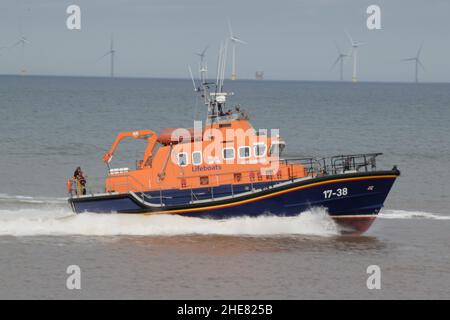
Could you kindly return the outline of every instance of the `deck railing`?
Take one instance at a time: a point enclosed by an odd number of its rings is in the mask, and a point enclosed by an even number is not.
[[[367,172],[376,170],[376,158],[383,153],[370,153],[366,154],[340,155],[321,159],[322,169],[325,173],[330,174],[338,174],[353,171],[359,172],[362,171]]]
[[[292,158],[273,160],[284,164],[284,171],[280,170],[272,175],[261,175],[254,171],[243,171],[232,173],[240,175],[240,179],[250,186],[246,192],[253,192],[260,187],[255,187],[258,183],[265,182],[263,189],[268,189],[272,188],[277,184],[286,180],[293,180],[302,177],[295,173],[295,165],[301,164],[304,168],[304,177],[315,178],[313,177],[364,171],[365,172],[376,170],[376,158],[382,153],[369,153],[367,154],[360,154],[344,155],[322,158]],[[147,190],[141,182],[134,177],[126,173],[108,175],[106,179],[110,190],[120,189],[124,188],[133,192],[144,202],[150,202],[156,204],[155,199],[160,206],[165,206],[164,195],[165,190],[160,189],[158,196],[151,197],[145,194],[142,190]],[[235,179],[228,181],[219,178],[219,176],[228,175],[231,173],[222,173],[218,174],[210,174],[208,184],[199,186],[199,188],[208,189],[209,196],[209,200],[214,201],[219,197],[214,194],[214,189],[220,186],[229,184],[231,192],[229,196],[233,198],[237,195],[236,190],[238,184]],[[99,190],[104,193],[106,192],[104,180],[88,178],[86,188],[86,195],[93,195]],[[186,179],[190,179],[203,176],[205,175],[194,175],[196,176],[179,177],[182,182],[184,178],[185,184],[181,183],[181,189],[190,190],[190,201],[192,202],[201,200],[194,187],[186,183]],[[72,180],[70,194],[75,197],[80,196],[76,183]]]

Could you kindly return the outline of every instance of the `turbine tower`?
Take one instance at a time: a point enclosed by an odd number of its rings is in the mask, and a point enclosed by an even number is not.
[[[343,73],[344,59],[350,55],[342,53],[338,45],[335,43],[336,48],[338,52],[338,56],[331,68],[332,70],[339,62],[340,66],[340,81],[343,81]]]
[[[415,83],[417,83],[419,82],[418,75],[419,70],[419,66],[425,69],[420,59],[420,55],[422,50],[423,44],[422,44],[419,49],[415,57],[403,59],[403,61],[414,61],[415,63]]]
[[[109,51],[99,58],[98,60],[100,60],[107,56],[110,56],[110,74],[111,78],[114,78],[114,70],[115,64],[114,66],[115,58],[115,54],[116,52],[114,48],[114,43],[113,38],[111,38],[110,47]]]
[[[357,82],[357,54],[359,46],[363,45],[365,43],[361,42],[357,42],[353,40],[349,33],[347,33],[347,35],[348,37],[352,48],[351,55],[353,58],[353,65],[352,82]]]
[[[236,71],[236,46],[238,43],[243,44],[247,44],[247,43],[236,37],[233,33],[231,25],[231,23],[228,19],[228,24],[230,35],[229,41],[230,39],[232,46],[232,69],[231,80],[236,80],[237,76]]]

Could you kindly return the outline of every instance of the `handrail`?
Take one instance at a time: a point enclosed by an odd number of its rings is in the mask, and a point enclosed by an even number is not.
[[[370,169],[376,169],[376,157],[382,155],[382,153],[368,153],[366,154],[351,154],[320,158],[309,157],[305,158],[298,158],[276,159],[271,161],[277,161],[284,162],[286,165],[296,163],[304,164],[309,164],[308,173],[317,173],[322,175],[335,174],[354,170],[359,171],[362,167],[366,172]]]
[[[293,165],[298,164],[302,164],[305,169],[305,177],[313,178],[319,176],[330,175],[362,170],[369,171],[376,169],[376,158],[383,153],[369,153],[363,154],[340,155],[331,157],[319,158],[292,158],[271,160],[283,162],[286,165],[288,173],[282,173],[286,180],[293,180],[301,177],[295,174]],[[120,186],[125,186],[127,190],[131,191],[140,196],[144,202],[152,202],[145,199],[158,199],[157,196],[152,197],[145,194],[143,191],[148,189],[137,179],[133,176],[126,173],[118,173],[120,174],[109,175],[105,178],[110,181],[111,191]],[[248,174],[251,185],[251,193],[255,190],[253,184],[261,182],[260,176],[250,176],[258,170],[244,170],[237,172],[216,173],[208,175],[211,177],[216,176],[235,174]],[[214,188],[226,184],[231,184],[231,198],[237,196],[234,189],[233,183],[235,183],[234,178],[229,181],[221,181],[220,185],[208,185],[211,195],[210,199],[215,200]],[[86,189],[86,194],[94,194],[91,187],[96,186],[95,179],[88,178]],[[76,193],[76,184],[71,180],[71,186],[69,193],[73,196],[83,196]],[[199,200],[191,185],[182,189],[190,189],[191,193],[191,201],[197,201]],[[161,206],[165,205],[163,198],[163,193],[165,190],[159,189],[159,201]],[[277,179],[275,181],[271,175],[272,187],[283,181]],[[180,179],[193,178],[206,175],[198,175],[178,177]],[[115,183],[114,179],[122,179]],[[266,178],[264,182],[269,181]],[[103,189],[105,185],[103,181]],[[271,173],[276,175],[276,172]]]

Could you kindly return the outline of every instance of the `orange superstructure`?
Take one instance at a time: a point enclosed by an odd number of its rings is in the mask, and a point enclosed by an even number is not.
[[[220,117],[216,122],[198,129],[165,129],[159,138],[152,130],[147,130],[119,133],[111,148],[103,158],[106,163],[110,161],[119,142],[126,137],[144,139],[148,141],[143,157],[137,161],[137,166],[135,170],[110,169],[105,188],[107,192],[149,191],[160,190],[210,187],[228,184],[245,184],[270,181],[280,181],[303,177],[308,174],[302,164],[285,164],[278,156],[284,147],[284,143],[278,136],[272,137],[256,131],[245,117],[239,117],[238,113],[226,117]]]

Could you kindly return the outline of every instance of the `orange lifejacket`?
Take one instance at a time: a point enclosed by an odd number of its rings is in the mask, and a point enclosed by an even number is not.
[[[72,185],[70,178],[68,179],[67,180],[66,186],[67,188],[67,192],[70,193],[72,188],[71,189]]]

